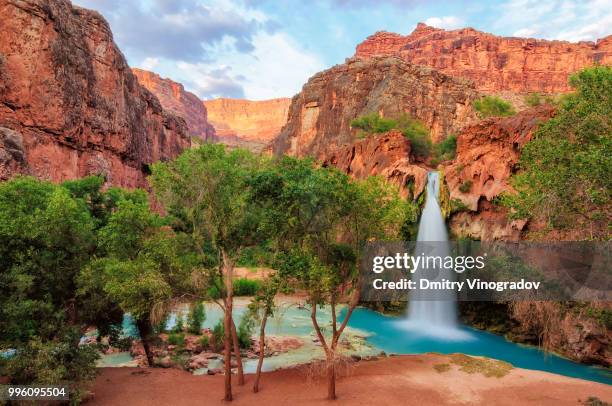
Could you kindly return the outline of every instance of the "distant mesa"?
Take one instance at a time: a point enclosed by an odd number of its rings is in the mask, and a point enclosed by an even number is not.
[[[595,42],[582,42],[552,41],[529,38],[501,37],[469,28],[448,31],[419,23],[414,31],[407,36],[386,32],[378,32],[368,38],[356,47],[355,57],[366,58],[377,56],[397,56],[410,63],[432,67],[452,76],[468,78],[474,82],[478,90],[489,93],[508,91],[522,93],[536,92],[551,93],[567,92],[571,90],[568,84],[568,76],[582,68],[596,64],[612,64],[612,36],[608,36]]]
[[[214,126],[218,140],[226,145],[244,147],[259,152],[268,144],[279,135],[281,129],[286,123],[291,99],[284,98],[256,101],[241,99],[221,98],[203,101],[207,109],[210,123]]]
[[[216,140],[214,127],[208,122],[208,114],[206,108],[198,97],[194,94],[185,90],[182,84],[167,78],[163,78],[158,74],[141,69],[133,68],[132,71],[137,77],[139,82],[156,96],[164,108],[182,118],[186,121],[189,130],[189,134],[193,137],[197,137],[205,141],[214,141]]]

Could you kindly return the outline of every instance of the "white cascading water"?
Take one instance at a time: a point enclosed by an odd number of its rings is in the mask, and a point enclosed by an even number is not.
[[[454,340],[467,338],[467,334],[458,328],[456,294],[452,291],[417,290],[411,292],[407,318],[402,323],[406,328],[419,334]],[[438,201],[439,189],[439,177],[438,172],[428,172],[426,203],[421,215],[414,255],[419,255],[423,253],[428,256],[439,256],[443,258],[450,255],[450,248],[446,226]],[[418,279],[425,278],[431,281],[440,281],[444,279],[452,281],[456,280],[456,273],[451,269],[417,269],[413,275],[418,285]]]

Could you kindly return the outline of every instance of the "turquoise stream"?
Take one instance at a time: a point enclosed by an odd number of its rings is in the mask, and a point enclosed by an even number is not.
[[[418,330],[406,330],[405,319],[386,315],[364,308],[356,308],[350,320],[348,332],[366,336],[367,343],[375,348],[361,350],[373,354],[382,350],[389,354],[419,354],[431,352],[444,353],[464,353],[469,355],[484,356],[509,362],[516,367],[543,371],[612,385],[612,372],[608,369],[579,364],[552,354],[547,354],[537,348],[509,342],[500,336],[463,326],[459,327],[461,333],[455,339],[435,338],[420,334]],[[320,354],[320,348],[313,348],[311,340],[313,331],[308,310],[292,306],[279,310],[274,318],[269,321],[266,334],[277,335],[289,335],[302,337],[307,345],[301,349],[276,357],[265,358],[264,370],[270,370],[306,362]],[[212,328],[223,316],[217,305],[206,304],[207,317],[203,327]],[[330,312],[326,307],[318,311],[318,318],[323,326],[330,321]],[[124,332],[131,335],[138,336],[128,315],[124,321]],[[234,307],[234,318],[239,320],[246,307],[241,303]],[[173,313],[167,323],[169,329],[174,326],[176,318]],[[254,367],[254,363],[249,360],[245,369],[248,373]],[[339,315],[340,319],[345,315],[343,310]],[[128,361],[122,358],[122,362]]]

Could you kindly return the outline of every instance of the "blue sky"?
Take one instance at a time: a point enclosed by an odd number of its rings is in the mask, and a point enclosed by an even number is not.
[[[379,29],[408,35],[420,21],[448,30],[468,26],[498,35],[531,37],[575,41],[596,39],[612,33],[612,0],[456,0],[452,1],[432,0],[204,0],[73,0],[74,4],[97,10],[109,21],[116,41],[132,66],[151,70],[184,84],[186,88],[204,99],[219,97],[237,97],[258,100],[276,97],[289,97],[297,93],[310,76],[317,72],[342,62],[353,54],[356,45]]]

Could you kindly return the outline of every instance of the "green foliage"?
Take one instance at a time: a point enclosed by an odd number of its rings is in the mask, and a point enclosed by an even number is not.
[[[173,345],[180,347],[183,347],[185,344],[185,337],[184,333],[171,333],[168,337],[168,344]]]
[[[208,335],[203,335],[198,341],[198,343],[202,346],[204,350],[208,349],[210,340]]]
[[[481,98],[474,101],[474,108],[478,113],[481,118],[494,117],[501,117],[514,115],[515,111],[512,105],[508,102],[496,96],[485,96]]]
[[[245,312],[242,317],[239,324],[236,332],[240,348],[250,348],[251,344],[251,338],[255,324],[255,321],[252,316],[249,312]]]
[[[413,151],[416,156],[425,157],[429,155],[431,147],[431,143],[428,130],[420,121],[412,118],[405,114],[396,119],[383,118],[377,113],[372,113],[367,115],[362,116],[351,121],[351,127],[361,129],[366,134],[374,134],[387,132],[394,129],[398,130],[407,138],[411,141]]]
[[[534,107],[545,104],[554,105],[558,103],[558,100],[554,96],[548,95],[543,95],[539,93],[531,93],[524,97],[525,102],[529,107]]]
[[[198,302],[192,305],[190,311],[188,318],[188,329],[190,333],[195,334],[200,334],[202,325],[206,319],[206,314],[204,305],[202,302]]]
[[[439,161],[443,161],[450,160],[454,159],[456,153],[457,139],[457,135],[449,135],[449,136],[434,146],[434,154],[435,158]]]
[[[175,333],[179,333],[183,332],[185,328],[182,314],[178,313],[176,316],[176,321],[174,327],[172,328],[172,332]]]
[[[273,258],[273,254],[270,246],[268,241],[262,244],[250,247],[246,247],[242,249],[236,263],[237,266],[250,267],[260,267],[269,266]]]
[[[235,296],[253,296],[257,292],[260,287],[261,283],[257,280],[253,280],[245,278],[241,278],[233,280],[233,292]]]
[[[531,142],[525,146],[520,161],[522,172],[512,178],[511,183],[517,193],[504,195],[501,200],[502,204],[512,209],[516,218],[538,217],[544,219],[551,227],[560,228],[581,224],[581,229],[589,232],[589,238],[605,238],[608,234],[610,193],[612,189],[612,79],[612,67],[596,66],[582,71],[572,76],[569,82],[577,89],[575,93],[564,98],[555,117],[540,126]]]
[[[473,183],[471,180],[466,180],[466,181],[462,183],[459,187],[460,192],[464,193],[468,193],[471,190]]]
[[[224,328],[224,323],[223,318],[217,322],[213,328],[212,333],[212,337],[211,348],[215,351],[219,351],[223,348],[224,344],[225,337]]]
[[[387,132],[397,127],[397,122],[394,120],[381,117],[378,113],[370,113],[372,114],[365,115],[352,120],[350,123],[351,127],[358,128],[363,130],[367,133],[382,133]]]

